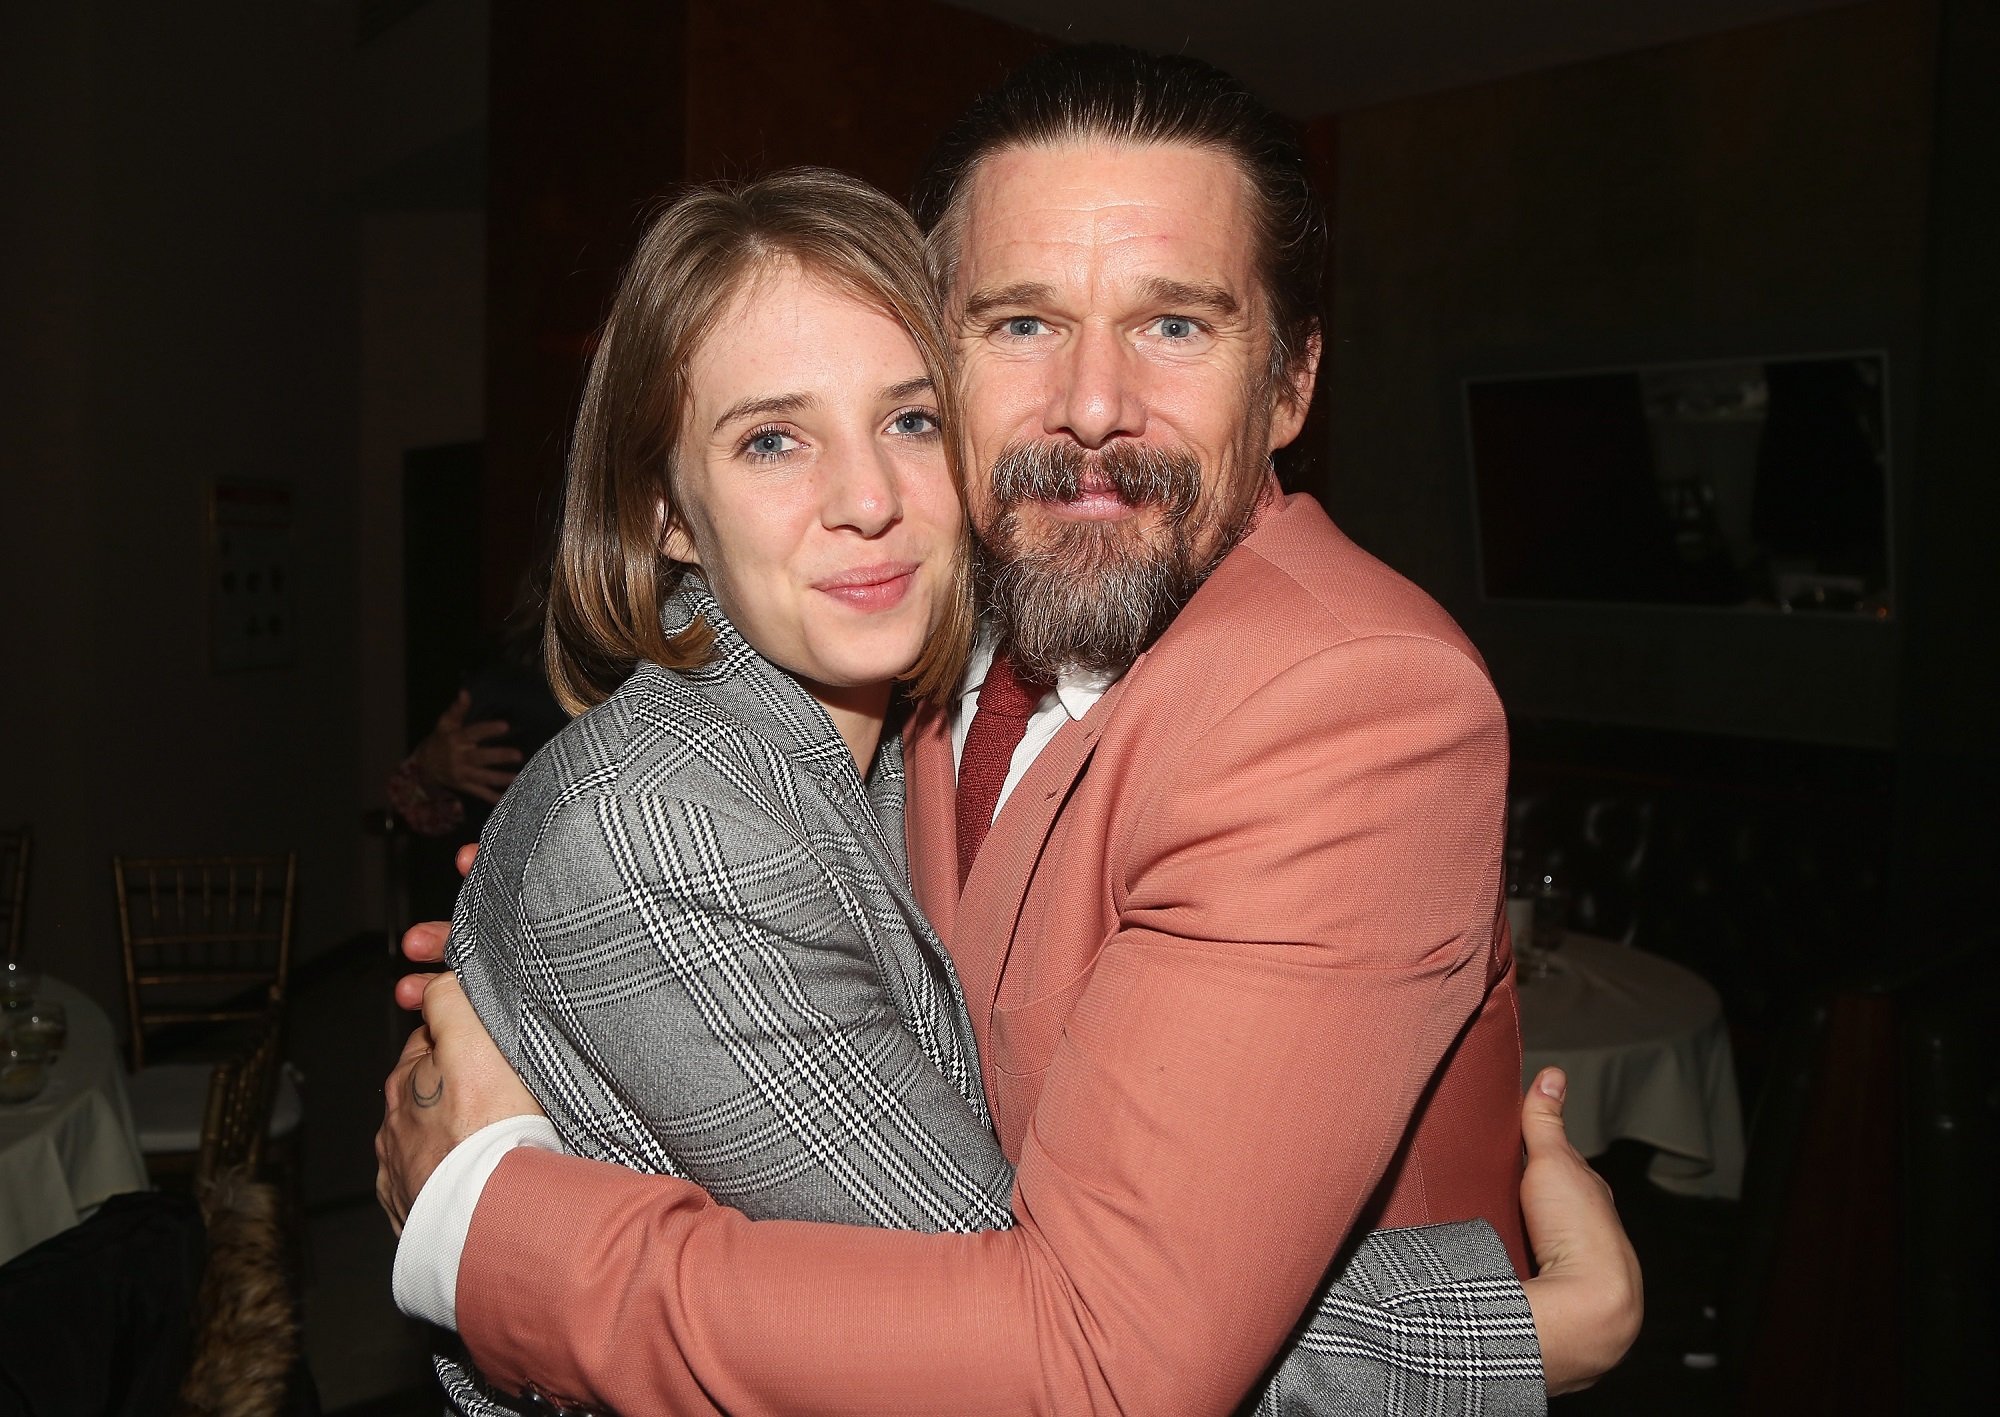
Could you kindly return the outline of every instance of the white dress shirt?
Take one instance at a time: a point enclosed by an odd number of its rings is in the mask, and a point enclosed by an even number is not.
[[[408,1316],[455,1330],[455,1298],[458,1273],[473,1214],[485,1184],[507,1151],[518,1145],[562,1151],[556,1128],[545,1118],[539,1115],[509,1118],[489,1125],[459,1143],[440,1162],[412,1204],[395,1255],[392,1290],[398,1307]],[[1065,723],[1083,718],[1116,680],[1117,674],[1088,671],[1064,671],[1031,715],[995,805],[995,817],[1023,776]],[[980,691],[996,650],[992,639],[982,638],[969,658],[954,711],[952,742],[955,766],[960,760]]]

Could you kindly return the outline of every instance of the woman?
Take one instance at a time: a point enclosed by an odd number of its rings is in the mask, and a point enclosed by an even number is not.
[[[946,338],[930,303],[918,234],[903,210],[873,190],[830,172],[792,171],[741,188],[700,188],[671,208],[647,234],[624,279],[589,375],[572,453],[545,646],[551,687],[578,717],[526,766],[490,820],[453,921],[449,954],[481,1019],[574,1151],[688,1179],[747,1214],[947,1231],[1008,1226],[1012,1171],[990,1133],[970,1024],[953,967],[911,897],[905,877],[897,698],[952,692],[966,651],[971,619]],[[446,1358],[439,1372],[463,1410],[494,1410],[474,1379]],[[1300,1347],[1278,1382],[1324,1359]]]
[[[683,197],[649,231],[625,275],[587,381],[570,463],[545,646],[550,684],[577,719],[525,768],[492,817],[454,916],[450,956],[483,1020],[573,1150],[687,1178],[749,1214],[931,1229],[1004,1227],[1012,1174],[989,1130],[970,1027],[951,965],[908,893],[903,862],[900,745],[887,729],[902,680],[917,695],[954,689],[971,628],[965,536],[951,444],[946,340],[929,300],[918,235],[900,206],[832,172],[793,171],[739,189],[703,188]],[[448,1390],[466,1410],[483,1410],[463,1373],[441,1359]]]

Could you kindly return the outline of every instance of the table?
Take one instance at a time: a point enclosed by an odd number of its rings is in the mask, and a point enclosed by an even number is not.
[[[139,1147],[123,1082],[123,1066],[112,1027],[104,1012],[77,990],[44,976],[39,997],[63,1003],[68,1017],[68,1040],[43,1092],[33,1102],[0,1104],[0,1264],[76,1223],[84,1214],[114,1194],[147,1189],[150,1184]]]
[[[1525,1082],[1544,1066],[1561,1066],[1569,1076],[1564,1115],[1571,1140],[1586,1157],[1601,1154],[1617,1138],[1638,1140],[1659,1149],[1647,1172],[1652,1183],[1682,1195],[1735,1199],[1741,1194],[1745,1142],[1732,1053],[1718,995],[1704,979],[1681,966],[1628,945],[1570,933],[1557,953],[1551,976],[1530,979],[1524,967],[1519,991]]]

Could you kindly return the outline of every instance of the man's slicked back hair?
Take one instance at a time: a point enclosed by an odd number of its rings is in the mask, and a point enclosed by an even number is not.
[[[1151,54],[1124,46],[1093,44],[1060,48],[1029,60],[972,105],[935,148],[913,192],[912,209],[929,238],[933,270],[948,302],[955,279],[965,198],[973,176],[985,159],[1005,149],[1097,141],[1146,145],[1179,143],[1214,150],[1233,159],[1244,174],[1259,238],[1258,265],[1268,306],[1272,340],[1270,374],[1284,397],[1291,397],[1289,379],[1322,326],[1322,286],[1328,238],[1324,209],[1311,183],[1296,129],[1232,76],[1201,60],[1186,56]]]

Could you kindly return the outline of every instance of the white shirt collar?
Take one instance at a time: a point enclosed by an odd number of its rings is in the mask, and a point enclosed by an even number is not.
[[[1068,718],[1073,721],[1082,719],[1121,676],[1116,673],[1090,670],[1066,669],[1057,676],[1054,693]],[[962,720],[969,718],[996,651],[996,640],[990,632],[982,630],[969,657],[959,691],[959,713]]]

